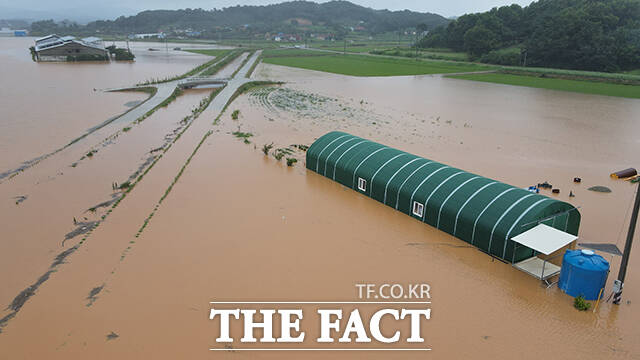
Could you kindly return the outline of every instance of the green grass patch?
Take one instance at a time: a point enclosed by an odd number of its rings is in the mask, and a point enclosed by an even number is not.
[[[246,78],[250,78],[256,68],[261,61],[262,61],[263,57],[261,54],[252,65],[249,69],[245,75]]]
[[[182,51],[184,51],[203,55],[220,57],[224,56],[229,53],[233,49],[186,49]]]
[[[457,61],[468,61],[469,59],[467,54],[461,52],[457,52],[433,50],[427,50],[419,49],[416,53],[416,49],[406,48],[390,48],[386,49],[374,49],[368,52],[376,55],[395,56],[411,58],[430,59],[436,60]]]
[[[346,49],[346,53],[367,53],[375,50],[379,50],[381,51],[393,48],[393,45],[389,46],[368,46],[370,45],[362,46],[355,46],[347,44]],[[333,51],[344,52],[346,47],[342,46],[334,46],[320,47],[320,49]]]
[[[527,67],[521,67],[505,66],[500,68],[501,72],[516,75],[527,75],[545,77],[558,78],[570,80],[580,80],[597,81],[624,84],[640,85],[640,76],[626,73],[610,73],[574,70],[549,68]]]
[[[119,92],[143,92],[149,94],[149,98],[153,96],[157,93],[157,88],[152,86],[147,86],[149,87],[138,87],[125,89],[117,90]]]
[[[450,76],[452,78],[493,83],[546,89],[581,93],[630,98],[640,98],[640,86],[580,80],[572,80],[534,76],[518,75],[499,73],[487,73],[485,74],[467,74]]]
[[[236,51],[231,52],[222,59],[214,64],[207,68],[198,75],[202,76],[209,76],[214,75],[241,55],[242,51]]]
[[[182,95],[183,93],[182,89],[176,87],[170,96],[166,99],[161,102],[158,106],[159,107],[166,107],[177,98],[177,97]]]
[[[316,50],[303,49],[289,48],[282,48],[278,49],[267,49],[263,50],[262,57],[266,58],[275,57],[285,57],[306,56],[319,56],[329,54],[329,53]]]
[[[234,72],[231,76],[231,78],[234,78],[237,74],[251,59],[255,52],[255,50],[250,50],[247,55],[241,64]]]
[[[451,73],[479,71],[490,69],[489,67],[475,64],[446,62],[438,61],[425,61],[412,59],[373,57],[375,56],[349,55],[332,55],[328,56],[290,57],[265,58],[263,62],[273,64],[327,72],[346,75],[361,76],[394,76]]]

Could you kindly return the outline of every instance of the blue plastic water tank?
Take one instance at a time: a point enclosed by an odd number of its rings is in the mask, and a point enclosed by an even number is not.
[[[608,275],[610,266],[607,260],[590,250],[567,250],[564,256],[558,285],[560,289],[570,296],[576,297],[581,295],[587,300],[596,300],[601,290],[605,285]]]

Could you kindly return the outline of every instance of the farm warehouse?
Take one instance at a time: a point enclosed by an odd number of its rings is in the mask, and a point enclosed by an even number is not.
[[[331,132],[316,140],[307,151],[305,167],[422,221],[473,245],[490,254],[509,262],[518,262],[535,255],[532,249],[519,246],[513,257],[514,242],[510,239],[542,223],[574,235],[578,234],[581,214],[570,204],[480,176],[342,132]]]

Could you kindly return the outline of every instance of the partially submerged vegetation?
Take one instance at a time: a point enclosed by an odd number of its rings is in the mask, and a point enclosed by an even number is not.
[[[214,56],[219,58],[228,54],[233,49],[185,49],[184,51],[198,54],[210,56]]]
[[[183,90],[178,87],[177,86],[169,97],[168,97],[155,107],[150,110],[146,113],[134,121],[133,124],[137,124],[143,121],[150,116],[161,107],[166,107],[181,95],[183,94]]]
[[[299,161],[296,157],[296,149],[304,152],[309,147],[305,145],[291,145],[287,147],[278,148],[273,151],[272,155],[277,161],[281,161],[285,157],[287,167],[292,167]],[[273,141],[272,143],[263,145],[262,151],[267,157],[274,146]]]
[[[236,69],[231,76],[231,78],[234,78],[241,69],[248,63],[255,52],[255,50],[250,50],[247,55],[241,64]]]
[[[582,295],[575,297],[574,300],[574,306],[577,310],[582,311],[586,311],[590,309],[591,307],[591,303],[587,302]]]
[[[136,87],[119,90],[117,91],[120,92],[142,92],[146,93],[150,95],[149,98],[153,96],[157,93],[157,88],[153,86],[138,86]]]
[[[176,87],[170,96],[159,104],[158,107],[165,107],[169,105],[172,102],[179,96],[183,94],[183,90],[178,87]]]
[[[202,114],[224,87],[213,90],[208,96],[201,100],[198,106],[192,110],[191,114],[184,118],[181,122],[184,125],[181,130],[169,144],[161,149],[161,153],[155,157],[148,167],[132,182],[131,186],[127,188],[125,193],[119,198],[110,211],[114,209],[118,204],[143,178],[154,166],[192,124],[194,120]],[[184,170],[202,144],[212,132],[208,131],[194,150],[174,179],[172,183],[158,202],[150,214],[144,221],[141,227],[135,235],[136,239],[141,235],[151,219],[155,214],[161,204],[167,196],[184,171]],[[123,252],[121,256],[122,261],[132,246],[128,246]],[[135,243],[131,240],[130,244]]]
[[[228,107],[237,97],[246,92],[256,87],[274,85],[280,85],[284,82],[266,81],[252,81],[244,84],[239,87],[229,99],[218,116],[214,120],[213,124],[216,125]]]
[[[262,148],[262,152],[267,156],[269,155],[269,153],[274,146],[274,144],[273,142],[269,144],[264,144]]]
[[[572,70],[545,68],[523,67],[502,67],[499,72],[517,75],[524,75],[537,76],[549,78],[555,78],[573,80],[583,80],[632,85],[640,85],[640,77],[636,74],[616,73],[594,72],[590,71]]]
[[[421,49],[401,48],[395,47],[397,48],[383,49],[374,49],[369,52],[370,54],[414,58],[454,61],[468,61],[469,59],[468,55],[462,52],[455,52],[448,49]]]
[[[256,68],[262,60],[263,59],[263,55],[261,54],[251,66],[245,75],[246,78],[250,78]]]
[[[243,51],[235,50],[228,54],[223,58],[219,61],[208,67],[198,75],[205,76],[210,76],[215,74],[227,65],[229,64],[241,55]]]
[[[114,45],[112,45],[105,48],[109,51],[109,53],[114,57],[116,61],[131,61],[135,59],[135,56],[130,50],[122,48],[118,48]]]
[[[287,155],[293,155],[294,151],[291,148],[287,147],[285,148],[279,148],[274,151],[273,155],[275,159],[279,161],[284,157]]]
[[[294,164],[298,161],[296,158],[288,157],[287,156],[286,161],[287,166],[291,167],[295,165]]]
[[[254,135],[253,134],[248,132],[242,132],[239,130],[232,133],[236,138],[242,139],[245,144],[249,144],[252,142],[248,139],[250,138]]]
[[[250,91],[249,100],[256,105],[266,108],[270,112],[277,113],[281,111],[294,113],[296,117],[306,118],[311,120],[316,119],[322,119],[336,116],[343,119],[350,118],[357,116],[365,116],[375,124],[380,120],[381,125],[385,121],[372,114],[366,114],[364,107],[364,100],[361,100],[361,106],[355,107],[336,98],[332,98],[317,94],[293,89],[286,87],[257,87]],[[269,117],[268,121],[275,121],[273,118]]]
[[[629,85],[610,83],[604,83],[600,81],[571,80],[559,78],[551,78],[543,76],[517,75],[505,73],[485,73],[481,74],[466,74],[450,76],[453,78],[502,84],[555,90],[575,92],[589,94],[630,98],[640,98],[640,86],[636,85]]]
[[[137,84],[139,86],[149,85],[162,83],[174,81],[183,79],[192,76],[203,73],[211,68],[215,69],[212,74],[216,72],[221,68],[225,66],[228,62],[213,68],[226,58],[221,59],[217,57],[200,65],[181,75],[174,76],[170,77],[160,78],[153,78],[142,82]]]
[[[96,126],[94,126],[83,134],[75,138],[63,146],[47,154],[39,156],[31,160],[25,161],[20,167],[1,173],[0,174],[0,181],[5,178],[11,179],[28,169],[34,166],[44,160],[64,150],[95,132],[103,128],[119,118],[120,117],[114,117]],[[129,91],[144,92],[150,95],[147,100],[157,93],[157,88],[150,86],[148,87],[136,87],[127,89],[119,90],[124,92]],[[141,104],[142,102],[124,112],[121,116],[132,110]],[[74,168],[77,164],[77,162],[70,165]]]

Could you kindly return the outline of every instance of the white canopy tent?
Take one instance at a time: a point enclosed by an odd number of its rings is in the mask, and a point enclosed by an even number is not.
[[[512,238],[517,245],[525,246],[537,252],[547,256],[566,246],[577,239],[578,237],[544,224],[538,224],[537,226]],[[513,264],[513,266],[535,277],[548,283],[547,279],[560,273],[561,268],[558,266],[549,262],[549,258],[543,260],[536,255],[530,258]]]

